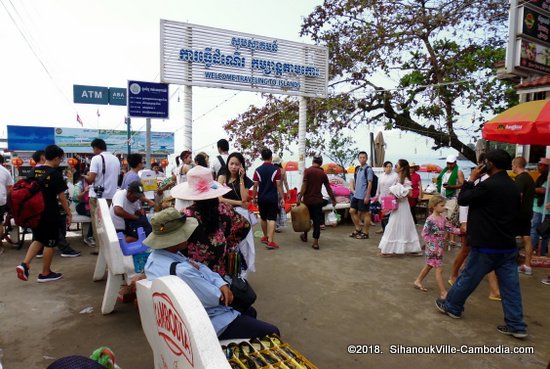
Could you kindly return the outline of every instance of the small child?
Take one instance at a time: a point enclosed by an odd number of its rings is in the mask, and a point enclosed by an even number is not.
[[[446,200],[444,197],[438,195],[432,197],[429,201],[428,205],[431,215],[427,218],[422,231],[422,237],[426,243],[425,252],[426,259],[425,260],[426,264],[414,282],[414,287],[423,292],[427,292],[427,289],[423,287],[422,282],[432,268],[436,269],[435,274],[436,280],[440,293],[440,298],[445,299],[447,292],[444,285],[442,263],[445,244],[445,233],[453,231],[444,214],[446,210],[445,206]]]

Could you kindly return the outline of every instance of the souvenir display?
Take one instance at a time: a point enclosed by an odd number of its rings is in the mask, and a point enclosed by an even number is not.
[[[238,343],[231,343],[226,346],[221,347],[232,369],[317,369],[317,367],[310,362],[301,354],[280,339],[281,338],[274,334],[260,339],[255,339]]]

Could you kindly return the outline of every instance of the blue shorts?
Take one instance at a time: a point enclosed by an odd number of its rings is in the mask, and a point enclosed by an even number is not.
[[[359,212],[370,212],[370,199],[368,204],[365,204],[363,199],[358,199],[354,197],[351,198],[350,208],[355,209]]]

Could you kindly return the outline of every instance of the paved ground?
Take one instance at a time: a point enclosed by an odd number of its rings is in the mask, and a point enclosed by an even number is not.
[[[425,294],[414,289],[412,283],[424,263],[421,257],[383,258],[376,256],[379,237],[375,235],[369,240],[353,240],[347,237],[352,227],[345,225],[323,231],[321,238],[321,250],[316,251],[300,241],[290,227],[275,239],[283,246],[280,250],[270,251],[258,246],[258,271],[250,279],[259,296],[256,305],[261,318],[279,326],[284,338],[320,368],[334,369],[347,368],[545,368],[550,358],[550,287],[539,283],[549,270],[535,270],[534,277],[520,276],[526,321],[529,326],[529,337],[522,341],[496,332],[496,326],[503,323],[500,303],[488,300],[488,288],[484,282],[468,301],[463,320],[454,320],[437,312],[433,302],[437,295],[434,276],[429,274],[425,284],[429,291]],[[0,344],[4,354],[3,363],[5,369],[44,368],[55,358],[73,354],[89,355],[95,348],[105,345],[113,349],[123,369],[149,369],[153,367],[152,353],[142,332],[137,312],[132,304],[117,304],[115,313],[104,317],[99,311],[105,282],[91,282],[96,257],[77,237],[70,240],[83,257],[72,259],[54,258],[54,270],[65,273],[63,281],[39,285],[35,280],[41,261],[35,260],[30,281],[25,283],[16,278],[14,268],[23,257],[24,251],[6,247],[6,251],[0,258]],[[391,345],[469,345],[474,346],[534,348],[535,354],[429,354],[425,355],[389,354]],[[370,349],[381,349],[382,354],[347,354],[349,344],[368,345]],[[452,250],[445,257],[446,275],[456,250]],[[79,313],[88,306],[94,308],[92,313]],[[444,350],[450,351],[449,346],[440,346]]]

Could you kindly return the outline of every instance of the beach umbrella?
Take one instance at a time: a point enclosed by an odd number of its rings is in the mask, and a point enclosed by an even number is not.
[[[538,100],[519,104],[501,113],[484,124],[482,131],[483,138],[487,140],[520,144],[541,145],[550,146],[550,100]]]
[[[435,164],[422,164],[417,171],[420,172],[436,173],[440,173],[442,170],[442,169],[439,165]]]
[[[322,165],[322,167],[326,174],[341,174],[345,172],[346,170],[345,168],[338,164],[334,163],[329,163]]]
[[[483,138],[487,140],[520,144],[537,145],[550,146],[550,99],[546,100],[538,100],[519,104],[503,112],[484,124],[482,131]],[[548,203],[550,186],[546,186],[544,204]],[[550,172],[547,179],[550,183]]]
[[[379,131],[374,141],[374,146],[375,144],[374,151],[375,155],[374,162],[374,166],[377,167],[382,167],[385,159],[385,143],[382,132],[380,131]]]
[[[289,171],[298,171],[299,169],[298,162],[294,161],[288,161],[283,164],[283,168],[288,172]]]

